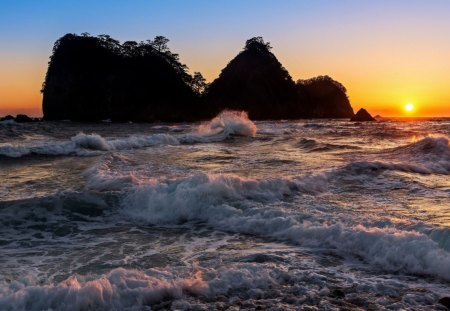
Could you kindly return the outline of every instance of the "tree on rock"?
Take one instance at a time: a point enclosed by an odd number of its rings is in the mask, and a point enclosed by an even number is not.
[[[262,37],[255,37],[246,41],[244,49],[233,59],[228,64],[222,71],[219,77],[210,84],[205,95],[205,99],[212,114],[217,113],[224,109],[228,109],[243,110],[248,112],[251,119],[273,119],[292,118],[297,102],[297,98],[295,84],[287,71],[281,64],[271,51],[270,43],[264,41]]]
[[[170,41],[162,36],[158,36],[152,41],[137,43],[129,40],[123,44],[107,35],[93,37],[87,34],[82,35],[66,34],[55,43],[42,91],[44,119],[49,120],[68,119],[82,121],[94,121],[108,118],[118,121],[191,121],[205,118],[198,92],[191,85],[192,78],[189,74],[187,66],[181,63],[177,54],[172,53],[166,44]]]
[[[200,72],[194,72],[191,83],[193,89],[196,93],[201,94],[205,91],[208,85],[206,82],[206,80]]]
[[[306,80],[297,80],[297,89],[299,101],[302,103],[303,115],[310,118],[351,118],[354,114],[350,102],[346,93],[346,88],[340,83],[325,75]]]

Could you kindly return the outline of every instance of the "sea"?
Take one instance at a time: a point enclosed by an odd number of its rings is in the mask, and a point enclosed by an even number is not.
[[[40,122],[14,124],[11,120],[0,123],[0,310],[359,310],[447,310],[443,303],[450,295],[450,119],[384,119],[374,122],[352,122],[341,119],[278,121],[251,121],[244,112],[226,111],[207,122],[167,124],[112,123]]]

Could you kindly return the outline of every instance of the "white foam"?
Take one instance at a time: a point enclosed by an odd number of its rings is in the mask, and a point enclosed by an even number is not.
[[[390,170],[415,173],[424,174],[450,174],[450,148],[448,138],[444,137],[427,137],[423,139],[405,146],[399,147],[393,149],[385,150],[376,154],[376,159],[369,161],[359,161],[351,163],[338,170],[339,174],[344,171],[348,174],[358,175],[367,172],[371,172],[381,170]]]
[[[94,190],[101,191],[122,191],[129,187],[134,183],[138,183],[138,181],[135,177],[133,171],[127,170],[128,164],[129,164],[126,158],[122,156],[113,154],[107,156],[95,165],[85,171],[83,174],[87,181],[87,187]],[[119,164],[120,162],[121,170],[113,170],[113,164],[116,160]]]
[[[325,190],[327,181],[325,177],[311,177],[304,179],[279,179],[255,180],[223,175],[207,175],[203,174],[172,181],[163,181],[137,186],[123,201],[123,212],[134,219],[158,225],[179,224],[188,221],[196,222],[201,221],[219,230],[231,231],[239,233],[254,234],[288,241],[301,245],[327,247],[340,253],[360,256],[365,261],[388,271],[399,271],[408,273],[427,274],[450,280],[450,254],[427,235],[418,231],[394,228],[396,227],[381,228],[342,223],[330,219],[326,222],[303,215],[298,212],[282,210],[278,207],[270,208],[273,204],[295,194],[304,193],[312,194]]]
[[[198,294],[206,292],[207,285],[198,274],[194,274],[190,277],[184,278],[176,278],[159,270],[149,270],[145,272],[118,268],[112,271],[103,277],[90,280],[89,278],[73,276],[58,284],[37,285],[22,283],[15,281],[8,285],[2,284],[0,294],[0,310],[25,310],[29,311],[54,310],[142,310],[142,308],[151,304],[168,298],[173,299],[181,298],[184,292]]]
[[[233,111],[225,110],[213,119],[206,123],[199,126],[195,132],[180,137],[180,141],[184,143],[213,142],[222,141],[232,136],[244,136],[255,137],[257,129],[255,124],[249,119],[247,113],[243,111]]]
[[[200,126],[193,132],[189,134],[179,135],[162,134],[144,135],[139,136],[135,135],[129,137],[112,139],[108,139],[94,133],[90,134],[80,133],[70,139],[70,141],[41,141],[29,143],[15,144],[0,144],[0,155],[11,157],[19,157],[32,154],[47,155],[76,155],[83,156],[96,155],[104,151],[124,150],[151,147],[161,145],[174,145],[196,143],[205,143],[222,141],[227,139],[232,136],[248,136],[252,137],[256,135],[256,125],[250,120],[245,112],[229,111],[224,111],[212,120]]]
[[[0,125],[9,125],[16,124],[16,121],[13,119],[7,119],[9,120],[4,120],[0,121]]]
[[[72,140],[70,141],[74,142],[76,147],[95,150],[100,150],[104,151],[112,149],[110,145],[104,138],[97,134],[88,134],[80,133],[70,139]]]

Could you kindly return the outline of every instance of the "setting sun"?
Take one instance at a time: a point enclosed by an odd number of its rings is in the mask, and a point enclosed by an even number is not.
[[[407,103],[405,106],[405,110],[408,112],[412,112],[414,109],[414,104],[410,103]]]

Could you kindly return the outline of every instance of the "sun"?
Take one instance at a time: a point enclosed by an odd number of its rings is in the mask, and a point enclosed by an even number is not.
[[[412,103],[407,103],[404,108],[406,108],[404,109],[408,112],[412,112],[414,109],[414,104]]]

